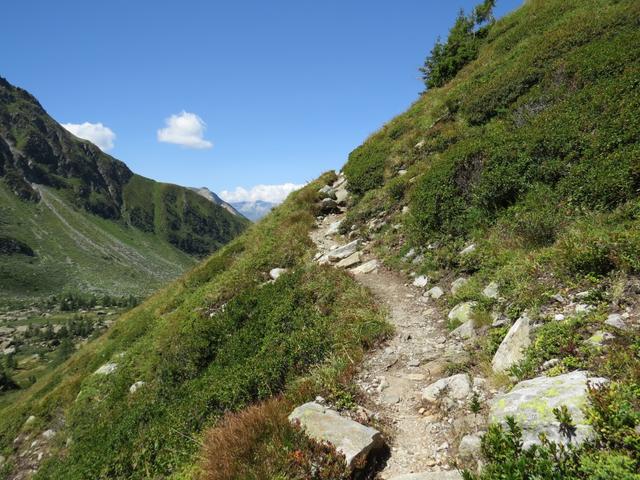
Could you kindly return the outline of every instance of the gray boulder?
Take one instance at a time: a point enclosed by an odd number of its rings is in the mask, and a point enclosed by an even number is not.
[[[613,327],[617,329],[625,329],[626,325],[622,317],[622,315],[618,314],[610,314],[605,322],[606,325]]]
[[[437,299],[441,298],[444,294],[444,291],[438,286],[434,286],[434,287],[427,291],[425,295],[433,299]]]
[[[338,204],[336,201],[331,198],[324,198],[321,202],[321,212],[325,214],[329,213],[333,213],[339,211]]]
[[[440,379],[422,390],[422,399],[429,403],[435,403],[442,399],[443,396],[452,400],[463,401],[468,398],[472,391],[472,384],[467,374],[463,373]]]
[[[523,431],[523,441],[525,449],[534,444],[539,444],[539,434],[543,433],[551,440],[557,442],[568,443],[566,438],[559,433],[559,424],[553,413],[553,408],[567,407],[576,427],[575,437],[571,440],[574,445],[579,445],[592,436],[593,429],[587,422],[583,411],[588,401],[587,383],[593,386],[601,385],[608,380],[601,378],[588,378],[587,373],[583,371],[576,371],[554,377],[543,376],[518,383],[510,392],[495,398],[491,405],[489,420],[495,423],[504,423],[508,416],[515,417]]]
[[[341,225],[341,221],[339,220],[330,224],[325,234],[325,236],[329,236],[338,234]]]
[[[361,265],[350,270],[350,272],[356,275],[363,274],[367,274],[372,272],[376,270],[379,265],[377,260],[374,259],[364,263]]]
[[[99,375],[108,375],[114,372],[117,368],[117,363],[113,362],[109,362],[103,365],[94,372],[94,374]]]
[[[349,195],[349,194],[345,186],[344,185],[339,188],[335,190],[335,194],[337,204],[342,206],[346,205]]]
[[[343,259],[348,257],[357,251],[359,244],[359,240],[355,240],[347,244],[339,247],[329,252],[328,257],[329,261],[333,262],[337,262]]]
[[[367,457],[383,447],[384,442],[380,433],[376,430],[344,417],[337,412],[315,402],[310,402],[296,408],[288,417],[291,423],[298,423],[308,436],[317,441],[330,443],[340,452],[345,455],[346,463],[352,469],[361,462],[366,461]]]
[[[362,256],[361,252],[356,252],[351,255],[345,258],[338,262],[336,266],[340,268],[349,268],[359,264],[362,260]]]
[[[450,336],[462,339],[464,340],[472,338],[476,336],[476,334],[473,323],[473,320],[469,320],[464,323],[455,329],[450,333]]]
[[[499,287],[497,283],[495,282],[490,282],[483,290],[483,292],[482,292],[484,296],[490,299],[494,299],[498,297],[499,290],[498,292]]]
[[[501,343],[493,358],[492,363],[493,370],[498,373],[503,373],[519,362],[524,358],[524,351],[530,344],[530,328],[528,316],[524,315],[514,323]]]
[[[131,385],[129,389],[130,394],[134,394],[135,393],[146,384],[145,383],[144,381],[137,381]]]
[[[276,280],[283,274],[288,270],[284,268],[275,268],[270,270],[269,275],[271,279]]]
[[[336,196],[335,191],[331,186],[327,185],[318,190],[318,192],[322,195],[326,197],[324,198],[331,198],[335,200]]]
[[[476,463],[481,459],[481,442],[483,433],[468,434],[462,438],[458,448],[458,457],[464,462],[469,465]]]
[[[429,278],[428,277],[424,275],[419,275],[421,276],[416,277],[413,282],[413,286],[420,288],[423,288],[427,286],[429,282]]]

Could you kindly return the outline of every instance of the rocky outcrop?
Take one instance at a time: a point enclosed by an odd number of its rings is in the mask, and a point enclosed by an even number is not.
[[[384,447],[384,442],[380,433],[376,430],[344,417],[335,411],[315,402],[310,402],[296,408],[289,416],[289,421],[294,424],[298,424],[309,437],[320,442],[327,442],[333,445],[339,453],[344,454],[347,465],[353,469],[358,464],[366,463],[366,459],[375,454]]]
[[[527,316],[523,315],[514,323],[501,343],[493,358],[492,363],[493,370],[498,373],[504,373],[524,358],[524,351],[530,344],[530,331],[529,320]]]
[[[589,378],[585,371],[576,371],[554,377],[543,376],[518,383],[511,391],[495,399],[492,403],[489,417],[490,421],[503,423],[509,415],[514,417],[522,429],[524,446],[526,448],[539,442],[539,434],[544,433],[550,441],[568,443],[567,439],[559,433],[559,424],[552,410],[566,405],[576,427],[575,434],[571,441],[575,445],[581,444],[592,435],[592,427],[588,425],[583,411],[587,403],[588,392],[587,385],[597,386],[607,382],[605,378]]]

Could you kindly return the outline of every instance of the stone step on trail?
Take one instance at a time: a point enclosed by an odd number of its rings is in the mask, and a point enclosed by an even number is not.
[[[338,412],[316,402],[309,402],[294,409],[288,418],[291,423],[298,424],[309,437],[320,442],[327,442],[333,445],[337,451],[345,455],[346,462],[349,468],[354,469],[358,465],[365,465],[371,456],[382,453],[385,443],[379,431],[342,416]]]

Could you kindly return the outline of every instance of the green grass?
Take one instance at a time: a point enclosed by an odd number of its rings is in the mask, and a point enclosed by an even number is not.
[[[23,300],[29,302],[68,290],[86,291],[101,294],[145,296],[195,264],[194,259],[156,236],[138,229],[124,226],[72,207],[52,189],[42,189],[46,202],[34,203],[22,201],[13,195],[0,180],[0,229],[5,236],[16,239],[30,246],[34,252],[33,256],[21,254],[0,255],[0,299],[4,301],[13,300]]]
[[[42,466],[37,478],[143,478],[178,475],[197,460],[199,434],[227,411],[234,411],[287,390],[300,398],[322,393],[328,397],[343,395],[335,382],[364,348],[386,333],[387,328],[367,292],[342,272],[311,263],[314,248],[307,234],[314,225],[319,181],[298,192],[261,222],[177,281],[119,319],[106,335],[91,343],[29,389],[14,395],[12,404],[0,411],[0,444],[6,454],[28,415],[36,415],[43,427],[63,415],[67,423],[59,438],[74,438],[68,449],[61,444],[59,456]],[[108,376],[91,375],[100,366],[110,360],[119,364],[116,372]],[[285,267],[290,271],[273,283],[266,283],[270,268]],[[136,395],[129,394],[129,386],[140,379],[147,383]]]
[[[526,310],[534,321],[544,322],[543,308],[552,304],[551,295],[590,289],[598,293],[596,313],[559,322],[547,322],[535,332],[533,343],[515,372],[520,379],[536,376],[542,363],[556,357],[560,362],[550,374],[584,368],[613,380],[610,392],[592,396],[592,420],[599,428],[596,442],[575,453],[576,463],[555,456],[550,444],[536,454],[512,448],[518,433],[493,430],[485,449],[488,471],[479,478],[525,479],[537,474],[542,478],[638,478],[629,472],[639,469],[638,434],[631,431],[640,422],[637,366],[640,356],[636,334],[621,335],[602,350],[584,344],[595,331],[602,330],[605,311],[637,306],[632,286],[640,271],[640,137],[640,3],[630,0],[531,0],[490,27],[475,60],[441,88],[430,89],[403,114],[389,122],[352,153],[344,170],[357,201],[341,228],[346,232],[354,226],[366,234],[368,222],[380,212],[386,212],[386,224],[394,226],[373,237],[375,250],[392,267],[428,275],[446,289],[450,280],[463,275],[471,280],[456,296],[439,301],[446,308],[468,299],[480,302],[484,327],[492,310],[514,320]],[[507,329],[489,329],[475,347],[474,361],[464,368],[483,372]],[[482,289],[491,281],[498,282],[501,301],[484,299]],[[422,254],[419,265],[402,259],[410,247]],[[473,241],[478,247],[473,253],[461,257],[460,250]],[[406,176],[396,176],[400,167],[407,170]],[[410,207],[407,214],[400,213],[403,205]]]

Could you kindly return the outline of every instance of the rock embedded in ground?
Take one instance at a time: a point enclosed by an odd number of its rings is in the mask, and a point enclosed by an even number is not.
[[[335,194],[337,203],[342,206],[346,205],[348,200],[349,194],[348,190],[347,190],[345,185],[344,185],[335,190]]]
[[[350,272],[356,275],[363,274],[367,274],[372,272],[377,269],[379,265],[377,260],[373,259],[357,267],[350,270]]]
[[[348,257],[357,251],[359,244],[359,240],[354,240],[354,241],[338,247],[334,249],[328,253],[328,257],[329,261],[333,262],[337,262]]]
[[[475,243],[473,243],[465,247],[461,252],[460,250],[460,255],[463,255],[461,256],[467,255],[475,251],[476,249],[477,248]]]
[[[129,391],[132,394],[136,393],[137,391],[145,385],[145,382],[143,381],[136,381],[135,383],[130,386]]]
[[[422,390],[422,399],[427,402],[432,404],[437,403],[443,397],[458,401],[462,401],[468,398],[472,391],[472,385],[467,374],[463,373],[440,379]]]
[[[483,290],[483,295],[487,298],[491,299],[495,299],[498,297],[499,291],[499,287],[497,283],[495,282],[490,282]]]
[[[434,287],[427,291],[425,295],[433,299],[437,299],[441,298],[444,294],[444,291],[438,286],[434,286]]]
[[[450,335],[451,337],[458,338],[465,340],[472,338],[476,336],[476,334],[473,323],[473,320],[468,320],[458,327],[451,332]]]
[[[493,358],[492,363],[493,370],[498,373],[505,372],[524,358],[524,350],[531,344],[530,335],[530,327],[528,315],[523,315],[513,324],[499,346]]]
[[[339,211],[338,205],[337,201],[331,198],[324,198],[321,202],[321,211],[323,214],[327,214],[332,213]]]
[[[283,274],[288,270],[285,268],[274,268],[270,270],[269,275],[271,279],[276,280]]]
[[[461,323],[465,323],[472,320],[472,316],[474,309],[477,305],[477,302],[473,301],[467,301],[469,302],[464,302],[457,305],[450,311],[447,317],[451,321],[456,321]]]
[[[613,335],[607,332],[601,330],[594,333],[590,338],[586,340],[586,343],[590,345],[598,348],[603,346],[609,340],[614,339]]]
[[[362,256],[361,252],[356,252],[351,255],[343,259],[335,265],[339,268],[349,268],[358,265],[361,261]]]
[[[513,416],[522,429],[524,447],[527,448],[534,444],[539,444],[539,434],[544,433],[550,441],[567,444],[567,439],[559,433],[559,424],[553,413],[553,408],[567,407],[576,427],[575,436],[572,440],[572,445],[579,445],[592,436],[593,432],[592,427],[588,425],[584,413],[584,409],[588,404],[588,392],[587,385],[596,386],[604,384],[608,381],[603,378],[588,378],[586,371],[577,371],[553,377],[542,376],[521,382],[514,386],[511,391],[494,399],[491,405],[489,420],[494,423],[505,423],[507,416]]]
[[[384,442],[380,433],[376,430],[344,417],[337,412],[315,402],[310,402],[296,408],[288,417],[290,422],[299,425],[309,437],[317,441],[331,443],[340,452],[345,455],[347,465],[352,469],[361,462],[366,462],[366,459],[384,447]]]
[[[114,372],[117,368],[117,363],[113,362],[109,362],[103,365],[94,372],[94,374],[99,375],[108,375]]]
[[[621,330],[626,328],[626,325],[622,317],[622,315],[615,313],[617,314],[610,314],[606,320],[605,323],[607,325]]]
[[[325,236],[330,236],[338,234],[342,222],[340,220],[338,221],[332,222],[329,226],[325,234]]]
[[[318,193],[324,195],[328,198],[336,199],[336,195],[335,191],[331,186],[327,185],[318,190]]]
[[[452,282],[451,287],[451,291],[452,295],[455,295],[462,287],[468,283],[468,279],[463,277],[461,277]]]
[[[424,275],[419,275],[421,276],[416,277],[413,282],[413,286],[420,288],[423,288],[427,286],[429,282],[429,278],[428,277]]]
[[[481,449],[482,433],[467,434],[461,440],[458,449],[458,458],[468,465],[472,465],[476,466],[478,461],[481,460]]]

